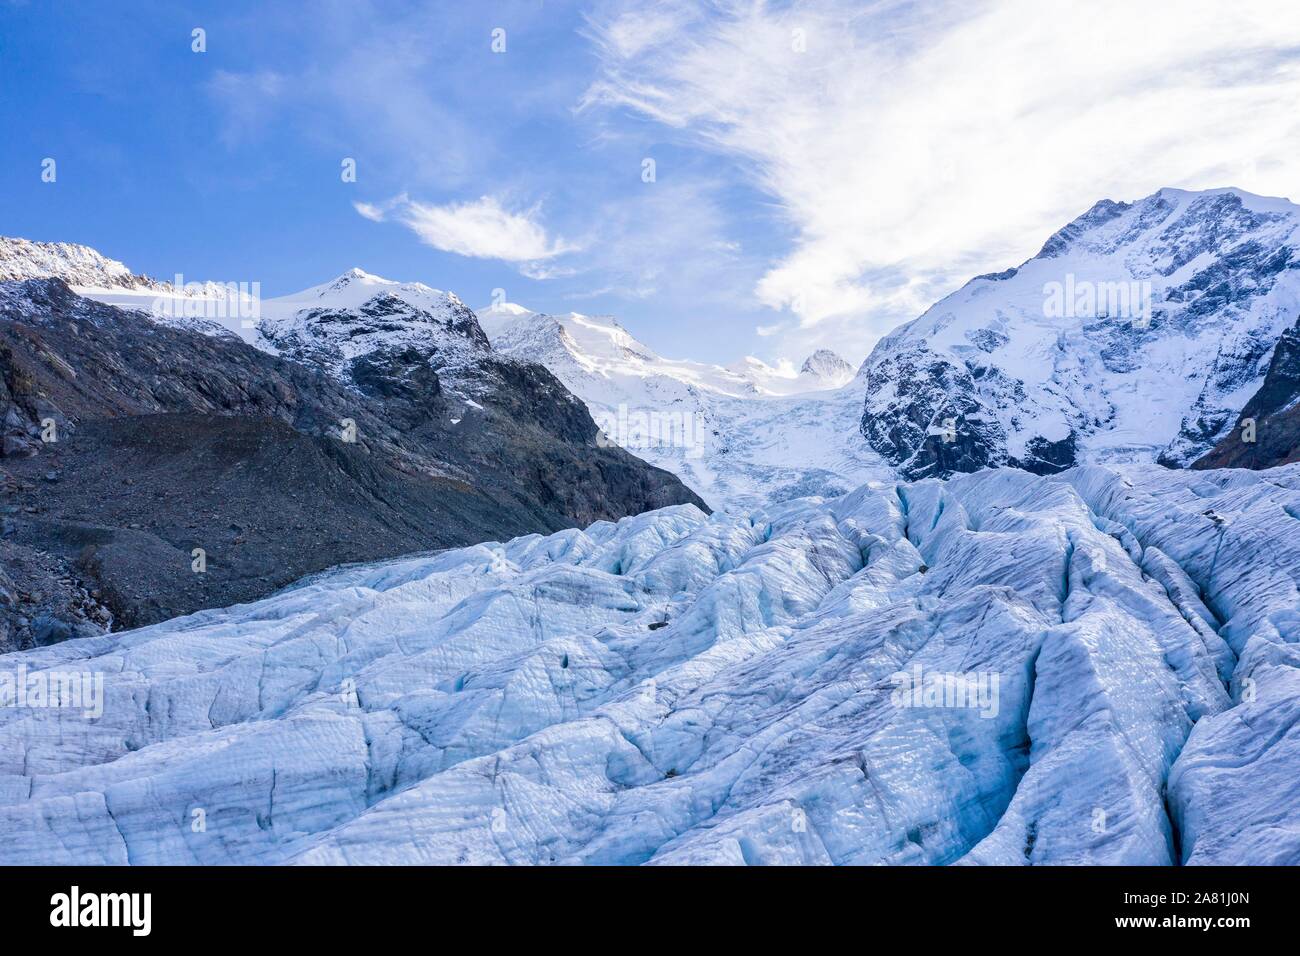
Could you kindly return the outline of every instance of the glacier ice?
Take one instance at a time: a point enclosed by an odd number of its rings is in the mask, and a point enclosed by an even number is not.
[[[611,523],[325,573],[256,603],[199,613],[128,633],[81,639],[0,658],[0,669],[103,674],[103,715],[93,721],[74,709],[0,707],[0,863],[1049,864],[1300,863],[1300,655],[1300,464],[1266,471],[1179,472],[1138,465],[1082,467],[1045,478],[1006,468],[917,483],[873,482],[839,498],[789,500],[741,516],[677,506]],[[997,692],[979,703],[926,692],[979,687]]]

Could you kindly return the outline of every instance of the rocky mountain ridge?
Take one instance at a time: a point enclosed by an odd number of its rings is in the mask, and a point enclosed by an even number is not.
[[[1300,208],[1285,200],[1260,197],[1233,188],[1198,192],[1164,189],[1134,204],[1103,201],[1049,238],[1038,255],[1016,268],[976,278],[882,340],[867,359],[863,433],[875,449],[908,476],[939,475],[1007,464],[1046,474],[1082,462],[1158,461],[1173,467],[1187,466],[1225,436],[1264,378],[1274,346],[1300,312]]]
[[[78,295],[59,278],[0,283],[0,466],[5,516],[0,548],[12,579],[0,582],[7,646],[61,638],[101,626],[106,615],[82,609],[90,593],[119,627],[143,624],[208,606],[252,599],[330,565],[574,525],[697,498],[672,477],[615,448],[597,445],[598,430],[583,406],[545,369],[493,354],[471,316],[435,332],[465,338],[477,359],[455,367],[456,388],[444,387],[443,354],[394,341],[350,355],[344,377],[331,352],[278,357],[228,335],[200,334]],[[426,323],[403,303],[400,313],[336,310],[309,318],[333,329],[348,323]],[[196,547],[208,555],[205,571],[191,569]]]

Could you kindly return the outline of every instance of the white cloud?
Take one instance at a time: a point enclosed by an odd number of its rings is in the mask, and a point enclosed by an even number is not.
[[[361,216],[376,222],[392,219],[408,227],[426,244],[440,250],[468,257],[498,259],[510,262],[533,264],[571,251],[575,248],[558,239],[549,238],[544,227],[534,220],[536,208],[517,213],[508,211],[493,197],[485,196],[475,201],[438,205],[414,201],[403,195],[381,204],[354,202],[354,207]],[[563,270],[526,266],[526,273],[537,279],[563,274]]]
[[[1262,194],[1286,195],[1300,179],[1300,27],[1293,0],[1244,0],[1228,10],[1209,0],[949,2],[918,6],[856,0],[814,0],[778,6],[761,3],[658,3],[630,0],[608,4],[587,26],[602,68],[583,105],[628,107],[737,160],[762,190],[776,199],[793,228],[794,244],[760,279],[754,292],[762,303],[798,314],[806,341],[824,338],[833,327],[862,345],[973,275],[1013,265],[1035,253],[1049,234],[1103,198],[1136,199],[1166,185],[1193,188],[1234,185]]]
[[[355,210],[365,218],[375,222],[382,222],[385,217],[385,213],[382,207],[369,203],[353,201],[353,205]]]

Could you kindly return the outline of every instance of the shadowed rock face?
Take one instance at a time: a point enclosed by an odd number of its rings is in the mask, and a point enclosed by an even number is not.
[[[1296,326],[1284,332],[1275,348],[1263,384],[1243,409],[1235,428],[1206,455],[1192,465],[1199,469],[1228,467],[1267,468],[1300,460],[1300,320]],[[1248,430],[1243,427],[1247,419],[1254,419],[1254,442],[1247,441]]]
[[[698,499],[675,478],[617,449],[596,446],[597,429],[584,408],[545,369],[500,358],[486,349],[454,370],[462,391],[449,392],[431,355],[404,345],[353,357],[346,382],[305,363],[274,357],[236,340],[161,327],[143,316],[79,298],[58,278],[0,285],[0,650],[54,641],[114,626],[139,626],[206,607],[256,599],[308,573],[338,564],[558,529]],[[204,549],[206,571],[192,571],[195,548]],[[355,441],[342,440],[349,421],[355,426]]]

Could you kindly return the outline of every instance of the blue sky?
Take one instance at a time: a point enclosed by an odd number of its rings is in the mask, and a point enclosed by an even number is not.
[[[1101,198],[1136,199],[1166,185],[1194,188],[1230,185],[1279,196],[1300,179],[1300,19],[1291,3],[1243,3],[1226,30],[1218,7],[1189,0],[1173,4],[931,3],[868,2],[736,3],[523,0],[519,2],[51,3],[0,3],[0,234],[85,243],[150,275],[259,283],[269,296],[320,283],[351,267],[453,290],[474,307],[488,303],[495,289],[535,310],[612,312],[658,352],[726,363],[751,353],[773,362],[828,345],[856,363],[878,336],[975,274],[1015,264],[1037,251],[1048,234]],[[40,181],[43,158],[57,160],[57,182]],[[356,159],[357,182],[341,181],[343,159]],[[191,51],[194,28],[206,30],[206,53]],[[495,29],[504,30],[505,52],[492,51]],[[654,182],[643,181],[644,160],[654,159]]]

